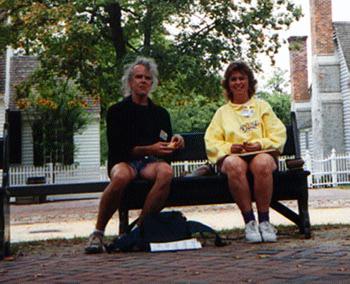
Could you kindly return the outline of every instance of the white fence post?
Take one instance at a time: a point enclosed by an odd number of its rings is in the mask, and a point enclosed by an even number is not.
[[[310,174],[307,179],[308,181],[308,187],[311,188],[313,184],[312,169],[312,158],[310,154],[309,150],[306,150],[305,159],[305,163],[306,169],[310,171]]]
[[[333,147],[330,158],[331,160],[331,165],[332,181],[332,185],[333,187],[337,187],[338,183],[337,176],[337,162],[336,155],[336,151]]]
[[[189,162],[188,161],[184,161],[184,170],[187,174],[189,171]]]
[[[53,163],[49,163],[47,164],[48,166],[48,174],[50,178],[49,177],[49,182],[47,183],[52,184],[54,183],[54,174]]]

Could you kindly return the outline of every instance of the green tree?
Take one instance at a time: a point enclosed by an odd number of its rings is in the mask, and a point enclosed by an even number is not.
[[[9,25],[7,25],[7,14],[5,9],[3,9],[0,5],[0,50],[4,51],[3,50],[7,47],[5,46],[11,41],[9,40],[11,35],[10,32]],[[0,2],[1,4],[1,0]]]
[[[289,86],[288,82],[285,78],[286,71],[284,71],[279,68],[277,68],[274,72],[271,78],[267,80],[267,82],[262,91],[258,92],[257,96],[265,100],[269,103],[276,114],[281,120],[285,125],[290,124],[291,99],[291,95],[286,91]]]
[[[82,95],[99,96],[101,100],[102,117],[110,104],[120,99],[120,79],[123,65],[139,55],[153,56],[159,65],[161,85],[154,98],[169,109],[173,117],[175,131],[204,130],[217,106],[222,104],[219,73],[230,61],[242,59],[258,70],[257,54],[266,53],[272,60],[281,45],[278,31],[289,27],[291,23],[301,17],[301,9],[290,0],[242,0],[238,1],[226,0],[96,0],[30,0],[22,1],[0,0],[1,19],[11,18],[11,22],[0,25],[8,32],[0,34],[1,45],[11,44],[18,52],[38,56],[43,72],[54,73],[57,78],[65,78],[76,83]],[[169,103],[166,98],[171,95],[173,100]]]
[[[102,99],[102,107],[104,111],[109,103],[116,100],[119,92],[119,80],[122,66],[139,54],[155,57],[159,64],[163,82],[171,80],[179,74],[185,73],[192,74],[186,83],[189,87],[188,91],[195,90],[205,95],[213,92],[208,91],[206,82],[221,69],[223,64],[238,58],[244,59],[257,68],[256,57],[258,53],[265,53],[273,59],[273,55],[281,45],[277,31],[287,27],[301,16],[301,10],[290,0],[239,1],[225,0],[220,1],[212,0],[131,0],[127,1],[105,0],[92,1],[84,0],[65,0],[23,1],[1,0],[1,7],[11,19],[11,36],[7,40],[16,48],[20,48],[25,54],[35,54],[39,56],[43,69],[53,70],[60,75],[72,79],[89,95],[100,95]]]
[[[211,88],[214,94],[204,96],[203,93],[195,89],[197,88],[189,89],[186,85],[188,74],[178,74],[174,80],[166,82],[168,84],[162,84],[153,95],[154,100],[161,105],[166,105],[170,113],[172,119],[173,131],[178,132],[205,131],[216,109],[224,103],[224,98],[220,86],[220,77],[211,77],[212,81],[210,82]]]
[[[18,96],[16,102],[18,108],[24,111],[32,131],[34,154],[34,165],[42,165],[48,162],[66,164],[73,164],[73,160],[75,147],[73,141],[74,134],[83,130],[88,120],[88,114],[87,109],[89,105],[85,97],[81,96],[76,86],[68,80],[58,79],[47,74],[41,74],[39,69],[29,80],[17,86],[17,92]]]

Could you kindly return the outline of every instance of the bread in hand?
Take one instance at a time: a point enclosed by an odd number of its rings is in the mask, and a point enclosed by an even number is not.
[[[171,142],[166,146],[169,148],[175,149],[177,147],[175,145],[177,144],[175,142]]]

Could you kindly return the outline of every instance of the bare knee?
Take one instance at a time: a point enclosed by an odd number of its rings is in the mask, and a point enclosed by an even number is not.
[[[170,165],[169,165],[165,163],[160,165],[159,166],[157,170],[157,174],[156,178],[168,183],[170,183],[173,177],[173,171]]]
[[[273,171],[277,168],[275,161],[274,162],[273,157],[267,154],[263,154],[256,156],[252,161],[250,165],[250,169],[254,176],[266,176],[271,175]]]
[[[246,175],[247,171],[247,165],[245,161],[240,158],[236,156],[228,156],[223,162],[221,169],[221,171],[229,176],[238,177],[242,177]]]
[[[126,167],[119,167],[113,170],[112,169],[111,178],[111,187],[113,191],[117,191],[126,186],[134,179],[135,175],[134,171],[133,170]]]

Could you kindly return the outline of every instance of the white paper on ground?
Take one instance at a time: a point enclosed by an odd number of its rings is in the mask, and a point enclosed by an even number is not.
[[[193,238],[191,239],[184,240],[178,241],[169,242],[157,243],[150,243],[150,248],[151,252],[171,251],[184,250],[188,250],[199,249],[202,247],[200,242],[196,240],[198,239]]]

